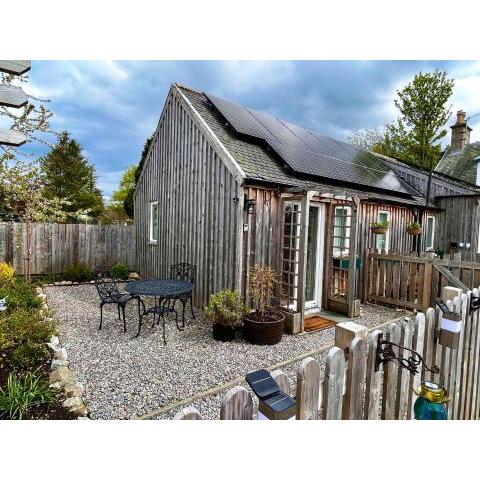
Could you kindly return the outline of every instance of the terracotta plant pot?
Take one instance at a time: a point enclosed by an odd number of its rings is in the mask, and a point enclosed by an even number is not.
[[[407,234],[414,236],[420,235],[422,232],[422,228],[412,228],[408,229],[407,227]]]
[[[214,323],[212,327],[212,333],[215,340],[226,342],[227,341],[232,341],[235,336],[235,327],[229,325],[225,325],[218,323]]]
[[[375,234],[384,234],[386,233],[388,228],[386,227],[370,227],[372,232]]]
[[[259,315],[257,312],[253,312],[245,316],[244,317],[243,333],[246,340],[252,344],[261,345],[272,345],[280,342],[283,334],[285,317],[282,313],[274,311],[268,311],[267,321],[259,320]]]

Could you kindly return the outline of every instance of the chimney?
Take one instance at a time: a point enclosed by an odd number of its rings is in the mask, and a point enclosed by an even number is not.
[[[472,129],[467,125],[466,120],[466,113],[462,110],[457,111],[457,120],[455,124],[449,128],[453,129],[452,130],[451,141],[451,151],[461,151],[470,141],[470,133]]]

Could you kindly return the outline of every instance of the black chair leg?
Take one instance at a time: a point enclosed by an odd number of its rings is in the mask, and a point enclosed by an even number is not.
[[[103,307],[104,305],[105,304],[101,303],[100,308],[100,321],[99,330],[101,330],[103,321]]]
[[[120,312],[121,307],[119,303],[117,303],[117,309],[118,317],[118,321],[121,321],[121,310]]]
[[[121,308],[122,308],[122,312],[124,328],[124,332],[125,334],[127,330],[126,325],[126,317],[125,312],[126,304],[123,304]]]
[[[165,320],[165,316],[163,313],[161,314],[162,318],[163,336],[163,341],[165,346],[167,344],[166,337],[166,333],[165,331],[166,327]]]
[[[190,295],[190,303],[192,318],[195,319],[195,316],[193,306],[193,297],[194,296]]]

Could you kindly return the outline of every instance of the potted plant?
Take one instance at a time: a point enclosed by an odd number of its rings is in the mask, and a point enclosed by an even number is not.
[[[211,296],[208,304],[205,308],[206,317],[212,322],[212,326],[213,338],[220,341],[232,341],[235,336],[235,329],[242,325],[242,318],[249,310],[243,302],[238,292],[229,290],[223,290]]]
[[[422,226],[420,223],[416,222],[411,222],[411,223],[407,225],[406,229],[408,234],[411,235],[415,236],[416,235],[420,235],[422,232]]]
[[[250,269],[249,292],[255,309],[243,317],[243,330],[246,340],[253,344],[262,345],[271,345],[280,342],[283,334],[285,316],[280,312],[275,310],[272,306],[273,289],[278,276],[271,268],[259,265],[256,265]]]
[[[375,234],[385,234],[389,227],[389,222],[387,221],[384,221],[380,222],[374,222],[370,223],[370,227],[371,231]]]

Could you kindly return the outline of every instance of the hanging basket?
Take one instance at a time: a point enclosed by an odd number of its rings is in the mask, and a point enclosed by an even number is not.
[[[421,235],[422,231],[422,228],[407,228],[407,234],[414,236],[416,236]]]
[[[377,234],[385,234],[387,232],[388,228],[389,227],[371,227],[371,229],[372,233]]]

